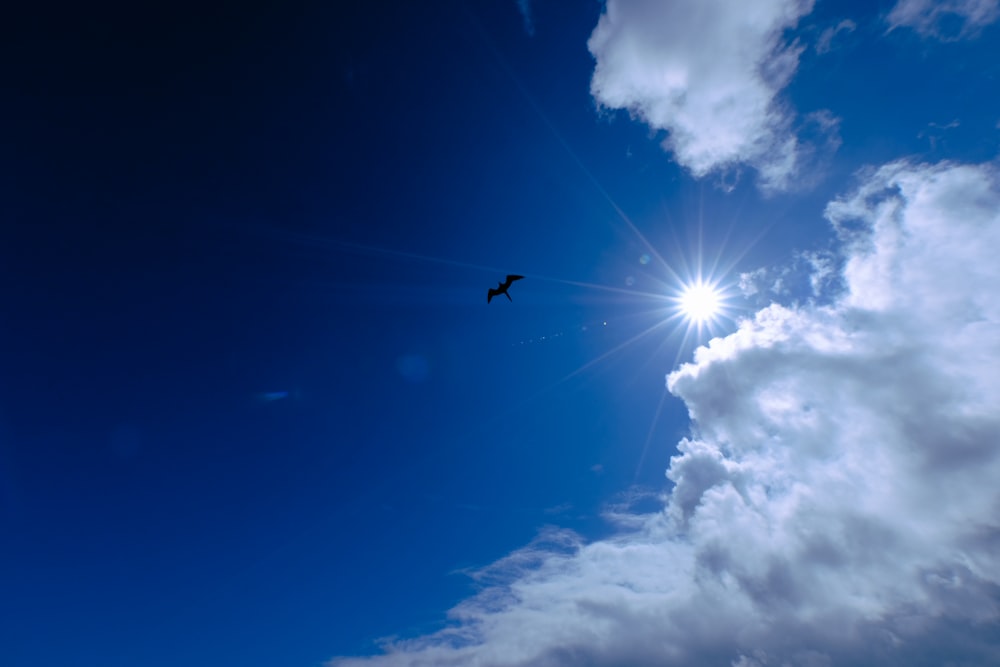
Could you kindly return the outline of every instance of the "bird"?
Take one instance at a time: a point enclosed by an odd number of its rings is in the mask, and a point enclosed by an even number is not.
[[[510,274],[506,276],[506,280],[502,282],[498,282],[498,288],[489,288],[487,302],[489,303],[493,297],[503,293],[511,302],[512,300],[508,292],[508,289],[514,281],[524,278],[524,276],[518,275]]]

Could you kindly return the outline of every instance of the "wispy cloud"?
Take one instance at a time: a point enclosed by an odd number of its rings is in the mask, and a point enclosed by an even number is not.
[[[844,19],[835,26],[830,27],[824,30],[819,36],[815,45],[815,49],[818,54],[825,54],[832,50],[832,43],[835,37],[842,32],[849,33],[853,32],[857,27],[856,23],[849,19]]]
[[[629,2],[609,0],[587,46],[597,61],[590,88],[598,103],[611,109],[625,109],[657,130],[667,131],[664,147],[698,178],[716,170],[747,164],[757,169],[762,190],[775,191],[791,188],[801,148],[793,128],[794,114],[777,97],[794,75],[803,46],[786,40],[783,34],[812,10],[812,0],[772,0],[750,3],[739,0],[711,0],[703,2]]]
[[[1000,174],[993,165],[918,164],[902,161],[864,172],[854,192],[827,205],[827,215],[843,243],[840,261],[817,266],[825,276],[839,266],[843,291],[827,305],[768,306],[734,332],[697,350],[694,361],[668,375],[668,387],[686,403],[694,426],[666,471],[675,486],[656,512],[635,515],[615,538],[586,543],[570,532],[553,529],[481,573],[482,592],[451,610],[449,628],[428,636],[385,644],[384,656],[333,660],[334,665],[474,665],[478,666],[675,665],[772,666],[1000,664],[1000,519],[1000,412],[1000,262]]]
[[[529,36],[534,36],[535,32],[535,28],[534,24],[531,4],[531,0],[517,0],[518,10],[522,17],[524,29]]]
[[[890,30],[900,27],[908,27],[927,37],[932,37],[945,41],[953,41],[977,36],[982,28],[996,21],[1000,16],[1000,0],[899,0],[886,18]]]
[[[773,302],[784,303],[831,303],[843,289],[840,272],[842,257],[828,250],[797,251],[792,262],[780,267],[760,267],[754,270],[741,273],[738,278],[737,287],[742,296],[758,306],[768,305]]]

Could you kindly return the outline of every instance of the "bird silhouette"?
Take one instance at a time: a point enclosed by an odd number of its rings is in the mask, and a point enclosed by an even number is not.
[[[489,288],[487,302],[489,303],[493,297],[502,294],[507,296],[508,300],[513,301],[508,292],[509,288],[514,281],[524,278],[524,276],[511,274],[506,276],[506,280],[502,282],[498,282],[498,288]]]

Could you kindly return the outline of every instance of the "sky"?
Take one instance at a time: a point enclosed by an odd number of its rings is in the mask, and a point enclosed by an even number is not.
[[[0,656],[4,665],[398,667],[636,666],[831,667],[842,665],[983,666],[1000,664],[1000,218],[1000,4],[997,0],[759,1],[432,0],[421,3],[236,3],[20,8],[5,17],[0,51]],[[707,284],[719,306],[701,322],[684,314],[685,288]],[[526,276],[490,304],[486,292],[510,273]]]

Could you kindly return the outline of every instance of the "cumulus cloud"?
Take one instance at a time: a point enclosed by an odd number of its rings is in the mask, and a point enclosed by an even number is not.
[[[610,109],[625,109],[655,129],[668,132],[663,148],[672,152],[676,160],[699,178],[713,171],[746,164],[756,168],[763,191],[787,190],[795,173],[801,146],[794,133],[794,114],[777,99],[796,71],[803,46],[786,40],[783,34],[812,10],[813,0],[766,0],[750,3],[739,0],[706,0],[702,2],[633,2],[609,0],[587,46],[597,61],[590,88],[598,103]]]
[[[668,388],[686,403],[693,425],[666,472],[674,486],[653,512],[629,516],[615,537],[587,543],[571,532],[549,528],[533,543],[479,573],[482,591],[451,611],[449,627],[433,635],[386,643],[383,656],[333,660],[335,666],[614,666],[831,667],[835,665],[1000,665],[1000,402],[1000,171],[994,165],[922,164],[900,161],[863,173],[854,192],[827,205],[826,214],[843,243],[838,262],[818,262],[824,276],[836,268],[843,288],[830,303],[765,307],[731,334],[697,350],[694,360],[668,375]]]
[[[900,27],[909,27],[926,37],[934,37],[943,41],[952,41],[976,36],[982,28],[996,21],[1000,14],[1000,0],[899,0],[886,18],[891,30]]]

